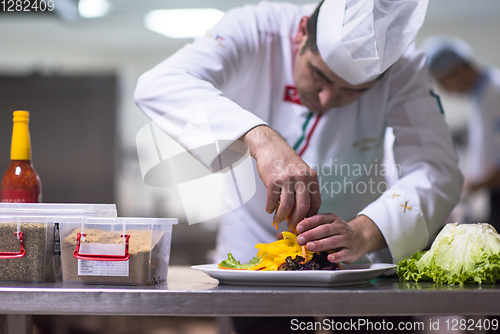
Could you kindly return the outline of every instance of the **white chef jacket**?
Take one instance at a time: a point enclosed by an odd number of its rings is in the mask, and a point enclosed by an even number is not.
[[[463,181],[454,147],[437,98],[433,94],[423,55],[412,46],[403,55],[360,99],[348,105],[326,111],[318,121],[315,113],[307,123],[309,112],[306,107],[295,103],[284,97],[294,91],[293,68],[295,53],[293,42],[301,17],[310,15],[316,5],[298,6],[290,4],[262,2],[229,11],[219,23],[203,37],[188,45],[140,77],[135,94],[136,104],[153,120],[163,118],[157,125],[190,152],[207,167],[213,166],[218,154],[197,154],[196,148],[214,140],[219,141],[219,157],[223,155],[228,145],[256,126],[266,124],[278,131],[292,147],[302,139],[300,150],[308,143],[302,155],[303,160],[317,170],[321,189],[322,205],[319,213],[332,212],[348,222],[361,213],[372,219],[385,237],[388,248],[367,255],[371,262],[396,262],[425,247],[459,200]],[[217,261],[230,252],[243,262],[256,255],[255,243],[276,241],[276,231],[272,224],[272,216],[265,212],[266,189],[255,172],[258,181],[255,195],[244,205],[223,216],[218,238]],[[384,133],[387,126],[394,128],[394,153],[399,179],[390,189],[384,189],[382,167]]]
[[[479,81],[473,89],[471,93],[470,103],[468,116],[469,120],[468,137],[468,154],[466,174],[470,177],[473,182],[481,182],[491,174],[500,168],[500,70],[496,69],[488,69],[482,75]]]

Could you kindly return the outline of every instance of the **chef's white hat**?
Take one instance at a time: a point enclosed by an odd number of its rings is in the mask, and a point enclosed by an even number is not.
[[[320,55],[331,70],[352,85],[361,84],[375,79],[396,62],[407,48],[413,41],[423,23],[427,6],[429,0],[325,0],[321,7],[318,15],[317,30],[317,44]]]
[[[452,36],[439,35],[429,37],[422,42],[420,48],[428,55],[427,65],[431,74],[438,78],[442,77],[450,73],[458,66],[464,63],[471,63],[473,60],[473,52],[471,47],[464,41],[456,37]]]

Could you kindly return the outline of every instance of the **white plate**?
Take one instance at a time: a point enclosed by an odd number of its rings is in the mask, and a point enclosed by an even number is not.
[[[298,286],[315,286],[319,287],[364,284],[379,276],[388,270],[397,267],[393,264],[378,263],[374,264],[360,264],[342,265],[343,270],[327,271],[259,271],[237,270],[219,269],[217,264],[194,265],[190,268],[202,271],[213,278],[217,279],[222,284],[245,285]]]

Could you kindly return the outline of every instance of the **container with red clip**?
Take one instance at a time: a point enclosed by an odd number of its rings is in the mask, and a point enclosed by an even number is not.
[[[44,282],[54,280],[54,254],[53,250],[54,240],[54,223],[52,217],[28,216],[12,216],[0,215],[0,280],[7,281],[38,282]]]
[[[169,259],[172,230],[172,225],[177,224],[177,219],[139,218],[106,218],[88,217],[79,222],[61,224],[61,244],[63,281],[68,283],[72,282],[83,283],[126,285],[142,285],[155,284],[166,280]]]
[[[28,237],[28,243],[24,253],[31,248],[38,252],[35,254],[28,253],[26,256],[36,262],[33,266],[38,270],[33,270],[27,273],[17,273],[18,269],[15,270],[17,274],[12,274],[14,264],[20,261],[2,261],[8,256],[12,256],[4,253],[12,253],[11,249],[15,248],[19,249],[19,242],[10,241],[8,245],[4,243],[13,238],[9,231],[6,231],[7,235],[3,236],[3,231],[0,224],[0,280],[10,280],[11,276],[17,278],[14,280],[31,281],[39,282],[54,278],[57,281],[62,281],[59,226],[61,222],[66,222],[68,219],[82,217],[117,217],[116,204],[59,203],[0,203],[0,217],[7,216],[12,217],[22,216],[21,221],[30,224],[26,228],[32,230],[29,235],[24,235],[23,239]],[[48,247],[52,248],[52,253],[41,256],[39,252],[40,247],[32,247],[30,244],[30,239],[40,243],[43,241],[48,252]],[[44,267],[49,269],[49,271],[43,271],[39,264],[46,259],[54,261],[52,267],[48,264]],[[3,270],[2,263],[9,263],[10,272]],[[53,236],[46,236],[47,230],[53,231]],[[41,219],[38,217],[45,217],[39,222],[43,225],[32,225]],[[10,222],[13,220],[9,218],[5,222]],[[40,235],[33,235],[33,233],[40,233]]]

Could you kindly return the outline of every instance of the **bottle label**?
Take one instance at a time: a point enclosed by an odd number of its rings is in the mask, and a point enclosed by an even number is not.
[[[37,203],[41,202],[41,194],[36,190],[1,190],[1,202],[14,203]]]

